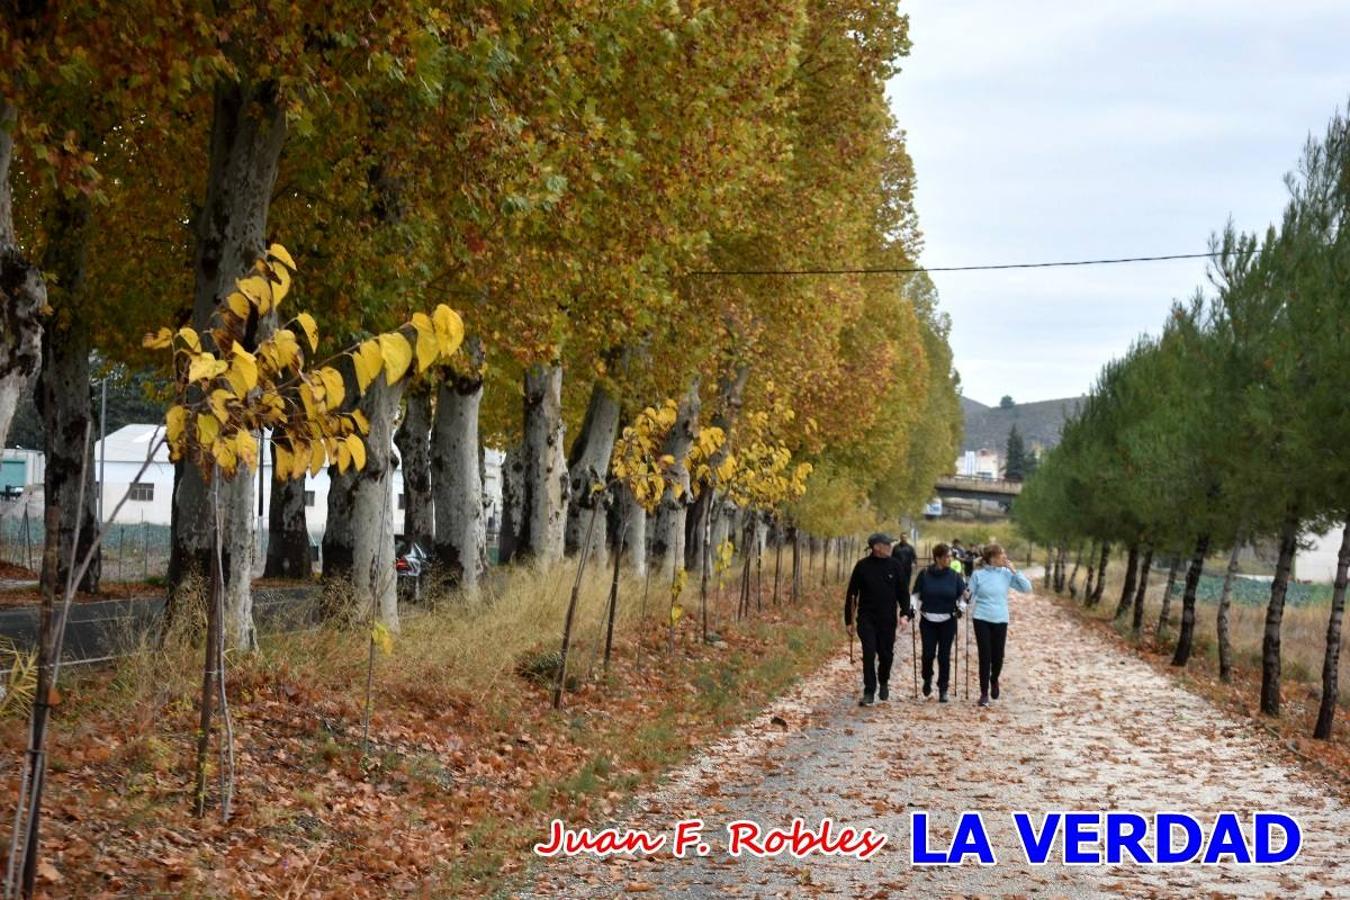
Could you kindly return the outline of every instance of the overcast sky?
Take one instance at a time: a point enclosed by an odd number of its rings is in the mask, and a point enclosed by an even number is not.
[[[1304,140],[1350,99],[1350,0],[904,0],[914,47],[890,93],[918,173],[917,207],[926,242],[921,262],[935,266],[1204,252],[1210,235],[1231,216],[1240,228],[1257,230],[1279,216],[1284,200],[1283,175],[1294,165]],[[1203,260],[1129,265],[1016,272],[934,274],[942,305],[954,318],[952,341],[966,396],[993,405],[1006,393],[1021,403],[1086,393],[1103,362],[1124,352],[1137,334],[1157,331],[1171,302],[1205,283]]]

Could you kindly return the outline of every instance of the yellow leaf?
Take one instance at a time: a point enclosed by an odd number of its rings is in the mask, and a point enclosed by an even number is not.
[[[218,419],[223,422],[229,420],[229,415],[227,407],[227,403],[230,398],[230,392],[219,388],[212,391],[208,399],[208,402],[213,412]]]
[[[279,265],[270,265],[269,274],[273,284],[272,293],[273,305],[277,307],[288,294],[292,283],[291,270]]]
[[[379,343],[372,339],[362,343],[357,350],[352,353],[356,378],[360,392],[364,393],[370,384],[378,375],[384,363]]]
[[[295,463],[295,454],[285,446],[274,442],[273,449],[275,457],[274,462],[274,479],[280,481],[291,476]]]
[[[297,389],[307,418],[312,419],[317,418],[318,414],[317,402],[312,385],[308,383],[302,382]]]
[[[676,624],[682,618],[684,611],[683,607],[677,603],[671,606],[670,613],[670,622],[672,626]]]
[[[393,332],[379,335],[378,340],[386,372],[386,382],[390,385],[396,384],[408,369],[412,361],[413,355],[413,349],[408,341],[401,333]]]
[[[316,441],[311,445],[310,452],[310,456],[309,475],[316,475],[321,471],[327,461],[326,451],[324,445],[321,441]]]
[[[193,382],[213,377],[218,374],[216,367],[217,361],[214,354],[208,352],[197,354],[191,359],[188,376],[188,380]]]
[[[196,418],[198,441],[202,447],[209,447],[213,445],[219,436],[221,426],[221,422],[211,414],[199,413]]]
[[[341,406],[345,396],[345,388],[341,374],[334,367],[324,367],[316,373],[324,387],[326,395],[326,402],[328,409],[333,410]]]
[[[366,448],[360,436],[353,434],[347,436],[344,441],[344,444],[350,453],[353,465],[356,470],[360,470],[365,467],[366,459]]]
[[[316,321],[309,313],[302,312],[296,316],[296,320],[305,334],[310,345],[311,352],[317,351],[318,333]]]
[[[252,305],[249,297],[238,291],[234,291],[227,296],[225,302],[231,313],[240,319],[246,321],[249,317]]]
[[[420,313],[413,316],[413,323],[417,336],[416,350],[418,370],[419,374],[425,372],[437,359],[440,353],[440,345],[436,334],[429,320],[425,315]],[[419,324],[419,316],[426,321],[426,328]]]
[[[463,341],[464,333],[463,319],[446,304],[439,304],[433,312],[433,321],[441,351],[442,356],[447,357],[455,353]]]
[[[255,274],[241,279],[237,282],[238,289],[254,301],[259,308],[260,312],[265,313],[271,308],[273,293],[271,281],[264,276]]]
[[[156,332],[152,334],[146,334],[143,339],[143,347],[150,349],[163,349],[171,346],[174,334],[172,330],[166,327],[162,327]]]
[[[365,435],[369,434],[370,426],[369,422],[365,414],[358,409],[353,411],[351,415],[360,434]]]
[[[166,435],[168,442],[172,445],[177,445],[184,433],[189,412],[185,407],[175,405],[168,410],[166,416]]]
[[[177,335],[183,342],[188,349],[195,353],[200,353],[202,349],[200,339],[197,333],[194,329],[185,326],[178,330]]]
[[[279,243],[273,243],[267,249],[267,255],[283,264],[291,271],[297,271],[297,267],[291,256],[285,247]]]
[[[212,454],[216,462],[227,475],[232,475],[237,466],[236,446],[234,442],[225,440],[217,440],[211,447]]]
[[[345,473],[351,463],[351,451],[345,442],[338,445],[336,453],[338,470],[340,474]]]
[[[258,459],[258,449],[257,442],[251,431],[242,430],[237,433],[235,440],[237,457],[251,470],[257,467]]]
[[[253,389],[258,384],[258,371],[256,357],[236,342],[233,347],[233,359],[231,368],[239,373],[245,386],[245,392]]]

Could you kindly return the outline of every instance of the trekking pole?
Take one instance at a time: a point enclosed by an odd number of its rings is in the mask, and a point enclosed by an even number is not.
[[[849,628],[848,638],[850,662],[851,667],[855,662],[853,645],[854,631],[857,625],[856,610],[853,599],[847,600],[850,612],[849,620],[853,623]]]
[[[910,616],[911,632],[914,695],[915,699],[919,700],[919,665],[916,633],[915,618]]]
[[[970,657],[970,637],[971,627],[969,611],[965,615],[966,620],[965,635],[965,651],[967,658],[966,668],[964,674],[964,699],[969,701],[970,691],[969,679]]]

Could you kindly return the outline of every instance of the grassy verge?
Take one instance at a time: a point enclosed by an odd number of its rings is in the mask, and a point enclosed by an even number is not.
[[[1057,602],[1092,625],[1129,645],[1144,659],[1237,716],[1249,718],[1317,772],[1330,776],[1346,796],[1350,796],[1350,698],[1342,688],[1334,736],[1329,742],[1311,739],[1321,695],[1321,672],[1329,605],[1325,597],[1285,608],[1282,629],[1282,715],[1276,719],[1260,714],[1261,652],[1265,612],[1265,603],[1235,602],[1230,606],[1230,636],[1233,644],[1234,670],[1231,682],[1219,680],[1216,637],[1217,601],[1198,598],[1193,654],[1184,670],[1171,665],[1181,613],[1181,578],[1172,601],[1169,626],[1160,636],[1157,631],[1166,576],[1155,569],[1146,596],[1143,634],[1136,640],[1132,634],[1130,613],[1117,622],[1113,616],[1124,582],[1123,560],[1111,560],[1100,606],[1087,608],[1063,595]],[[1339,678],[1342,686],[1350,684],[1350,658],[1342,652]]]
[[[258,653],[231,657],[228,682],[238,757],[234,817],[222,825],[217,807],[200,823],[189,816],[200,651],[175,638],[162,649],[142,648],[114,669],[78,675],[65,684],[54,731],[43,846],[49,892],[65,895],[302,895],[306,890],[367,896],[421,893],[439,896],[487,895],[504,888],[555,815],[579,824],[601,820],[627,798],[822,663],[839,645],[837,586],[812,589],[801,603],[772,605],[767,577],[762,611],[736,624],[731,586],[709,611],[717,642],[700,642],[697,593],[681,598],[686,608],[670,649],[669,592],[653,585],[643,607],[643,582],[624,581],[612,669],[602,667],[605,582],[598,576],[583,592],[568,670],[572,687],[559,713],[549,708],[549,683],[570,577],[565,566],[548,572],[514,571],[477,598],[446,597],[432,610],[407,618],[390,654],[376,656],[369,745],[361,752],[368,637],[366,628],[331,628],[266,638]],[[0,736],[16,762],[26,737],[23,721],[0,721]],[[15,796],[15,765],[0,776],[2,796]]]

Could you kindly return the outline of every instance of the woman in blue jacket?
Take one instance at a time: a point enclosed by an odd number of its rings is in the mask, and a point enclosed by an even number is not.
[[[999,680],[1003,664],[1009,616],[1009,591],[1031,592],[1032,586],[1029,580],[1016,570],[1003,548],[997,544],[988,544],[983,550],[981,555],[984,565],[972,575],[969,585],[973,605],[972,616],[979,657],[980,706],[988,706],[991,698],[998,699],[1000,695]]]
[[[961,575],[951,567],[952,558],[949,546],[939,543],[933,549],[933,564],[920,571],[912,589],[920,608],[919,624],[922,646],[923,695],[930,696],[932,688],[934,660],[938,662],[939,702],[948,702],[951,649],[957,635],[957,621],[964,606],[963,598],[967,586]]]

